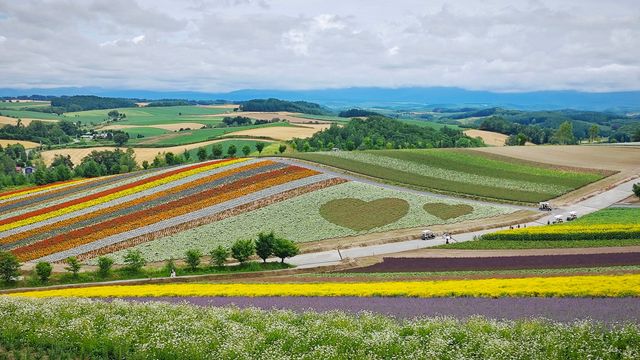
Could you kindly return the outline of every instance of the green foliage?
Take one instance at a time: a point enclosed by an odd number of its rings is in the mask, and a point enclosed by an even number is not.
[[[18,260],[16,256],[12,253],[7,251],[0,251],[0,278],[7,284],[12,282],[20,275],[19,270],[21,265]]]
[[[214,266],[220,267],[224,266],[224,264],[226,260],[230,255],[230,250],[223,246],[219,245],[210,252],[211,260],[211,265],[216,265]]]
[[[116,132],[118,133],[114,133],[112,139],[116,145],[116,146],[120,147],[124,145],[129,139],[129,135],[127,133],[123,132]]]
[[[83,158],[81,163],[75,170],[79,176],[88,177],[93,177],[116,174],[133,171],[139,168],[135,160],[135,154],[132,148],[128,148],[125,152],[120,149],[116,149],[112,151],[108,150],[104,150],[100,151],[94,150],[90,154]]]
[[[230,145],[227,150],[227,153],[229,157],[234,157],[237,152],[237,149],[235,145]]]
[[[108,277],[111,271],[114,262],[112,258],[105,256],[101,256],[103,257],[99,257],[97,261],[98,267],[97,273],[100,277],[104,278]]]
[[[573,132],[573,125],[571,121],[567,121],[562,123],[551,139],[551,143],[564,145],[568,145],[575,144],[576,142]]]
[[[255,144],[257,150],[259,154],[261,154],[265,146],[265,143],[259,142],[257,144],[256,142],[256,146]]]
[[[197,269],[200,264],[202,255],[203,255],[201,251],[197,249],[190,249],[185,252],[185,260],[191,271],[193,271],[197,270]]]
[[[633,192],[639,199],[640,197],[640,183],[637,183],[633,185]]]
[[[315,114],[319,115],[328,114],[328,111],[324,109],[318,104],[302,101],[295,101],[293,102],[271,98],[269,99],[257,99],[241,102],[240,105],[242,111],[273,112],[283,111],[304,113],[309,114]]]
[[[73,256],[66,259],[65,262],[67,265],[64,269],[70,272],[71,272],[73,277],[76,278],[78,277],[78,274],[81,268],[81,264],[75,256]]]
[[[41,144],[46,145],[60,144],[72,142],[72,137],[81,132],[75,124],[70,122],[52,122],[34,121],[30,122],[28,126],[24,126],[18,119],[18,125],[3,125],[0,129],[0,138],[12,140],[24,140],[43,143]]]
[[[273,255],[281,259],[281,263],[284,263],[285,259],[289,257],[293,257],[299,254],[300,250],[297,244],[290,240],[282,238],[275,238],[273,246]]]
[[[52,271],[53,268],[51,264],[47,262],[41,261],[36,264],[35,271],[36,274],[41,283],[46,283],[49,279],[51,275]]]
[[[247,145],[246,145],[242,147],[242,152],[244,156],[248,156],[251,152],[251,148]]]
[[[344,150],[392,149],[450,147],[475,147],[484,145],[481,140],[464,135],[462,131],[447,127],[438,129],[431,127],[418,126],[401,121],[380,116],[374,116],[367,119],[353,119],[342,127],[332,123],[331,127],[315,134],[307,139],[294,139],[297,150],[306,151],[330,150],[335,147]]]
[[[60,97],[51,98],[51,106],[54,107],[63,108],[65,112],[69,112],[99,109],[110,109],[117,108],[136,107],[135,100],[119,98],[113,98],[93,96],[64,96]]]
[[[337,115],[340,117],[348,118],[357,117],[380,116],[381,116],[381,114],[376,112],[362,109],[359,109],[353,108],[348,110],[342,111]]]
[[[273,248],[276,238],[273,232],[267,233],[260,232],[255,242],[256,253],[266,264],[266,259],[273,254]]]
[[[255,254],[255,248],[253,240],[248,239],[246,240],[236,240],[231,247],[231,253],[232,257],[238,261],[238,262],[243,263],[248,260],[251,256]]]
[[[125,268],[132,273],[136,273],[140,272],[142,268],[146,265],[146,261],[139,250],[133,250],[129,249],[124,257]]]
[[[285,144],[281,144],[280,146],[279,144],[278,150],[280,154],[284,153],[286,151],[287,147]]]
[[[203,161],[207,159],[207,153],[206,148],[202,147],[199,147],[197,151],[197,156],[199,160],[199,161]]]
[[[213,144],[211,148],[212,151],[211,154],[214,159],[220,158],[221,157],[223,153],[223,149],[221,144]]]

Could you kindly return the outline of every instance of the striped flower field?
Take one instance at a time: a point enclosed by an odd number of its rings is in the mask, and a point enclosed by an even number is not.
[[[340,182],[331,177],[308,169],[276,162],[245,159],[229,159],[136,174],[71,183],[57,187],[49,187],[36,191],[32,189],[22,197],[12,194],[2,194],[4,200],[0,205],[15,206],[11,211],[0,218],[0,249],[12,251],[22,261],[40,260],[60,261],[70,256],[93,254],[103,248],[123,248],[133,240],[143,237],[149,240],[162,235],[169,229],[177,227],[187,228],[198,225],[198,220],[270,197],[286,193],[294,197],[292,190],[307,187],[317,189]],[[41,201],[36,201],[39,194]]]

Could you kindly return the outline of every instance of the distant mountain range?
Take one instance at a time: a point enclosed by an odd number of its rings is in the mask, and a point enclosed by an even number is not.
[[[260,98],[276,98],[286,100],[304,100],[335,108],[358,107],[377,107],[403,109],[434,107],[458,107],[462,106],[483,107],[491,107],[498,106],[519,109],[574,109],[604,111],[640,111],[640,91],[595,93],[572,91],[548,91],[505,93],[470,90],[448,87],[422,87],[388,88],[360,87],[336,89],[302,90],[241,90],[223,93],[213,93],[186,91],[125,90],[87,87],[67,87],[44,89],[18,89],[0,88],[0,96],[41,95],[90,95],[158,100],[157,99],[220,100],[239,101]]]

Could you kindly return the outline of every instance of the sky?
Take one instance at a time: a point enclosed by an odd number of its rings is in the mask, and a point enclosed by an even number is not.
[[[640,5],[638,0],[511,0],[507,1],[351,0],[94,0],[2,0],[0,9],[0,88],[42,88],[76,86],[132,89],[221,92],[242,89],[313,89],[355,87],[451,86],[468,89],[512,92],[544,90],[575,90],[596,92],[640,90]]]

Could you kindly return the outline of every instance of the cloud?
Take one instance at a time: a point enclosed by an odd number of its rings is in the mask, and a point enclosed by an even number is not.
[[[358,1],[312,0],[302,2],[295,0],[262,1],[242,0],[137,0],[37,1],[0,1],[0,44],[3,53],[0,63],[3,72],[0,87],[79,86],[219,91],[247,88],[311,88],[365,86],[449,86],[506,91],[565,89],[599,91],[640,89],[640,10],[634,0],[623,0],[605,4],[598,0],[534,1],[485,0],[481,3],[472,0],[444,1],[399,0],[393,3],[370,1],[365,7]]]

